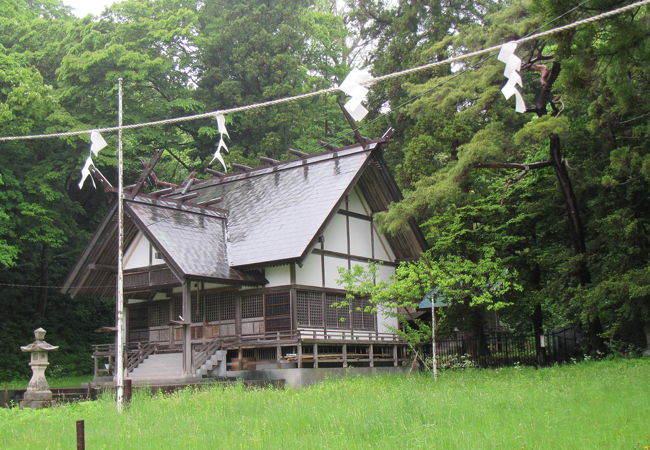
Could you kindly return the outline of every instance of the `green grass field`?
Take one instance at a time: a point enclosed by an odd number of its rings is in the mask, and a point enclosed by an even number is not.
[[[14,409],[0,410],[0,449],[75,448],[75,420],[85,419],[88,449],[201,448],[419,448],[462,449],[492,448],[541,449],[643,449],[650,444],[650,360],[630,360],[620,359],[540,369],[528,368],[452,371],[443,373],[436,383],[428,375],[386,376],[332,380],[301,390],[246,390],[242,386],[218,387],[193,392],[188,390],[165,396],[150,396],[144,391],[136,392],[128,411],[118,416],[111,398],[37,411]]]
[[[76,376],[61,378],[48,379],[48,383],[50,387],[77,387],[84,383],[92,381],[92,375],[79,375],[81,376]],[[4,382],[0,381],[0,389],[26,389],[29,380],[29,376],[23,380],[16,380]]]

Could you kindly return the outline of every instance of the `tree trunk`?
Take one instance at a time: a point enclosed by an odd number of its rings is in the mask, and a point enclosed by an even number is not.
[[[560,187],[560,189],[564,197],[568,218],[570,235],[575,253],[579,257],[575,271],[575,275],[580,285],[585,285],[591,282],[591,275],[586,262],[586,249],[584,229],[579,212],[578,204],[566,166],[562,159],[560,137],[553,133],[550,137],[550,154]],[[589,346],[588,350],[591,354],[602,353],[606,353],[606,348],[603,338],[599,335],[603,332],[602,325],[597,314],[588,321],[588,338]]]

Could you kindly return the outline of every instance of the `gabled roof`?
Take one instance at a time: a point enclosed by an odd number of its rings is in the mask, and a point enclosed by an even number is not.
[[[230,282],[237,281],[259,284],[262,279],[247,275],[231,268],[228,262],[226,236],[226,213],[205,208],[193,208],[160,199],[139,196],[133,200],[125,200],[125,207],[131,218],[159,251],[163,253],[165,260],[179,278],[206,279]]]
[[[373,212],[385,210],[389,203],[400,199],[400,194],[378,147],[383,140],[367,141],[365,146],[354,145],[269,166],[195,182],[188,187],[180,187],[162,196],[140,194],[124,203],[132,228],[141,230],[161,253],[178,278],[214,280],[229,283],[262,284],[266,283],[253,269],[263,266],[301,260],[307,255],[334,215],[345,197],[355,186],[359,186]],[[116,263],[114,245],[105,244],[106,240],[116,239],[114,221],[105,219],[66,282],[65,292],[75,293],[80,291],[70,286],[89,284],[89,265]],[[410,228],[387,238],[398,259],[416,258],[427,246],[418,228],[412,223]],[[201,203],[221,197],[217,208],[201,206]],[[135,235],[131,229],[130,240]]]

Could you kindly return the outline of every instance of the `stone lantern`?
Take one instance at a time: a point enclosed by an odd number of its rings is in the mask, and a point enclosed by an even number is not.
[[[49,365],[48,358],[48,351],[58,350],[59,346],[52,346],[43,340],[46,333],[45,329],[39,328],[34,331],[36,340],[32,343],[26,346],[21,346],[22,352],[31,352],[31,362],[28,364],[32,367],[33,374],[21,403],[21,407],[27,407],[36,409],[43,408],[50,406],[52,399],[52,394],[44,374],[46,369]]]

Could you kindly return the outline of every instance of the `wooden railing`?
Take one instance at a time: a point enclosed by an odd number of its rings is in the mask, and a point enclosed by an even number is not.
[[[135,351],[127,352],[127,356],[126,369],[127,373],[131,372],[134,369],[140,364],[148,357],[156,352],[157,348],[157,343],[148,342],[141,345],[141,343],[138,343],[138,347]]]
[[[400,337],[392,333],[379,332],[370,330],[357,330],[335,329],[311,328],[302,328],[297,331],[298,337],[302,340],[327,340],[350,341],[365,341],[394,343],[397,342],[403,342]]]
[[[124,285],[125,289],[133,289],[146,288],[158,286],[164,286],[178,284],[179,282],[171,270],[166,266],[152,266],[131,271],[126,271],[124,274]]]
[[[193,351],[192,365],[194,370],[196,371],[201,368],[206,361],[219,350],[222,349],[222,343],[220,339],[215,339],[211,341],[200,347],[198,351]]]

